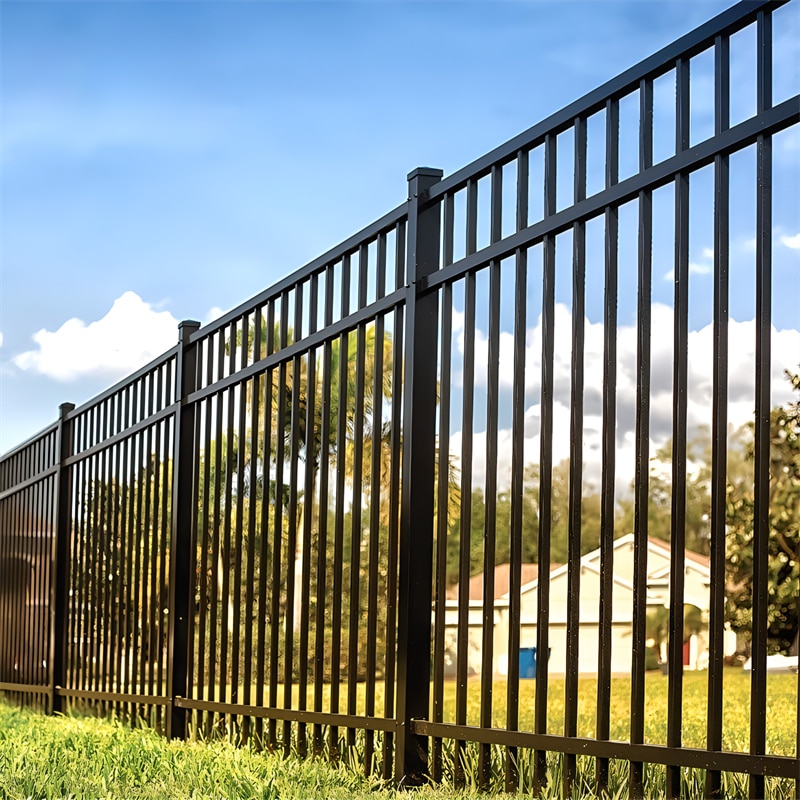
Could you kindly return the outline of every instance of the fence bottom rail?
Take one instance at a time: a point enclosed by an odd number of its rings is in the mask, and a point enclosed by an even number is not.
[[[415,719],[411,723],[412,733],[438,738],[568,754],[646,763],[797,779],[798,760],[790,756],[764,755],[647,744],[635,744],[623,741],[590,739],[557,735],[433,722]]]

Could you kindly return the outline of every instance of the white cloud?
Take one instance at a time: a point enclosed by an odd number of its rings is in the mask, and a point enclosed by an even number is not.
[[[209,324],[213,322],[222,317],[225,312],[225,310],[217,306],[214,306],[209,309],[203,319],[202,323],[204,326]]]
[[[713,268],[713,264],[705,264],[701,262],[696,262],[690,261],[689,266],[689,275],[706,275],[711,274]],[[671,282],[675,280],[675,272],[673,268],[662,275],[664,281]]]
[[[0,333],[0,347],[2,347],[3,341],[3,335],[1,331]]]
[[[709,263],[695,262],[689,262],[689,270],[690,274],[708,275],[712,272],[713,265]]]
[[[635,458],[635,431],[637,404],[637,326],[628,324],[617,329],[617,363],[615,441],[617,492],[626,492],[633,477]],[[651,350],[650,455],[672,435],[673,393],[673,309],[658,303],[652,305]],[[604,363],[604,330],[602,324],[585,321],[583,450],[585,479],[598,486],[602,462],[602,400]],[[755,328],[753,321],[729,322],[728,389],[728,423],[736,429],[753,418],[755,403]],[[571,352],[570,348],[571,312],[565,305],[555,305],[555,340],[559,345],[555,348],[553,368],[553,464],[570,456]],[[687,420],[690,437],[711,426],[713,395],[713,325],[688,333],[688,365]],[[526,400],[525,405],[524,462],[539,461],[541,400],[541,318],[527,331],[525,351]],[[771,405],[781,405],[793,398],[791,388],[783,369],[796,370],[800,352],[800,331],[771,329]],[[474,486],[483,486],[486,469],[485,413],[476,416],[473,440],[473,462]],[[512,335],[501,333],[499,375],[501,395],[509,398],[514,376]],[[475,330],[475,385],[479,396],[484,393],[487,382],[488,342],[483,330]],[[511,428],[502,428],[498,435],[498,485],[509,486],[512,445]],[[462,385],[463,331],[454,332],[453,384]],[[451,453],[460,458],[462,436],[460,432],[451,437]]]
[[[69,319],[54,333],[43,329],[32,336],[38,348],[19,354],[12,360],[17,368],[36,372],[60,381],[70,381],[86,376],[101,375],[110,379],[120,378],[144,365],[167,350],[178,340],[178,321],[167,311],[157,311],[132,291],[128,291],[116,300],[108,313],[100,319],[88,324],[77,318]]]
[[[714,252],[713,248],[706,247],[701,250],[701,258],[689,262],[689,272],[693,275],[709,275],[713,273],[713,264]],[[794,250],[800,249],[800,233],[793,236],[783,235],[778,235],[777,231],[773,229],[773,248],[777,247],[779,243],[787,248]],[[737,239],[734,248],[740,252],[750,254],[756,251],[757,240],[752,238]],[[673,268],[663,273],[662,277],[665,282],[673,282],[675,278],[675,272]]]
[[[713,269],[713,250],[709,248],[704,248],[702,252],[702,257],[706,261],[689,261],[689,273],[692,275],[708,275],[712,273]],[[675,277],[675,269],[671,269],[662,275],[664,281],[674,281]]]

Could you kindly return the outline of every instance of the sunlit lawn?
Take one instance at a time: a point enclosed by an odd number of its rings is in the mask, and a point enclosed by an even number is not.
[[[792,757],[796,751],[796,733],[798,678],[791,674],[768,675],[767,696],[767,753]],[[724,674],[723,703],[723,750],[745,752],[749,749],[750,705],[750,675],[739,668],[728,668]],[[683,680],[683,745],[703,749],[706,745],[708,673],[686,671]],[[646,674],[645,741],[654,744],[666,743],[668,678],[656,670]],[[630,702],[631,682],[629,678],[616,677],[612,679],[610,710],[610,738],[623,741],[630,739]],[[597,684],[596,678],[584,677],[579,680],[578,713],[578,737],[593,738],[596,732]],[[367,683],[355,683],[353,696],[349,696],[347,683],[340,686],[338,707],[331,704],[331,685],[322,686],[321,705],[323,712],[348,713],[353,706],[357,715],[366,714]],[[564,730],[565,694],[565,678],[550,676],[548,695],[548,734],[562,734]],[[519,730],[533,730],[536,680],[521,680],[520,685]],[[497,677],[493,682],[492,703],[493,725],[498,728],[506,727],[507,681]],[[480,677],[469,679],[467,686],[467,725],[479,725],[481,705]],[[442,721],[456,722],[456,681],[445,681]],[[374,716],[384,716],[384,683],[378,680],[374,687]],[[293,685],[291,707],[300,708],[298,686]],[[313,686],[309,686],[305,709],[314,710]],[[284,685],[279,685],[277,693],[277,707],[284,707]],[[256,688],[252,686],[248,702],[256,703]],[[269,688],[263,690],[264,705],[269,705]],[[245,702],[244,691],[240,688],[236,701]],[[225,699],[231,703],[230,687]]]
[[[317,800],[384,797],[395,795],[352,769],[331,767],[326,761],[283,759],[280,755],[260,753],[222,741],[205,744],[166,740],[150,729],[128,728],[117,722],[90,718],[48,717],[29,711],[19,711],[0,704],[0,796],[6,800],[179,800],[279,800]]]
[[[798,681],[796,674],[777,674],[768,676],[767,701],[767,753],[790,756],[795,755]],[[725,670],[723,696],[723,750],[747,751],[749,747],[750,676],[739,668]],[[683,684],[683,746],[702,748],[706,746],[708,672],[685,672]],[[659,672],[648,672],[646,680],[645,719],[645,739],[647,743],[662,744],[666,742],[668,704],[667,700],[668,678]],[[613,678],[610,708],[610,739],[630,740],[630,678]],[[596,729],[597,679],[581,678],[579,682],[578,711],[578,737],[594,737]],[[550,677],[548,694],[548,733],[562,734],[564,730],[565,680],[560,677]],[[520,730],[532,730],[536,687],[536,680],[524,680],[520,688]],[[507,683],[495,679],[493,695],[493,719],[495,727],[505,727]],[[468,687],[468,724],[477,725],[480,711],[480,680],[472,680]],[[456,685],[450,682],[445,689],[444,721],[454,720]]]
[[[35,712],[14,710],[0,703],[0,798],[142,798],[288,798],[395,798],[403,796],[375,777],[365,777],[361,767],[363,737],[358,734],[354,751],[343,750],[341,766],[331,766],[326,759],[282,759],[281,752],[269,754],[248,747],[236,748],[228,741],[190,742],[166,741],[151,730],[127,728],[117,722],[82,718],[46,717]],[[767,751],[789,757],[795,754],[797,675],[772,675],[768,679]],[[726,671],[724,685],[724,749],[748,751],[750,675],[733,669]],[[684,745],[699,748],[705,744],[707,673],[685,673],[683,712]],[[663,744],[666,730],[668,678],[658,673],[647,674],[646,741]],[[613,678],[610,722],[612,739],[629,739],[630,679]],[[579,683],[578,736],[594,736],[597,680],[583,677]],[[434,800],[478,798],[475,750],[468,750],[465,763],[467,791],[428,787],[415,796]],[[551,676],[548,698],[548,733],[562,733],[565,679]],[[532,730],[536,681],[521,682],[520,730]],[[593,759],[580,757],[578,766],[583,779],[574,797],[595,797]],[[504,728],[506,680],[494,681],[494,726]],[[480,711],[480,680],[468,681],[468,724],[477,724]],[[627,764],[612,761],[612,796],[627,796]],[[649,767],[645,794],[649,799],[663,796],[663,767]],[[686,770],[683,778],[686,797],[703,797],[703,771]],[[794,796],[794,781],[767,779],[769,797],[782,799]],[[545,798],[560,797],[559,758],[553,753],[548,761],[552,772]],[[445,683],[443,721],[455,721],[456,683]],[[723,776],[728,796],[747,795],[747,776]],[[358,715],[365,712],[366,684],[358,683],[352,699]],[[502,751],[494,748],[495,790],[502,789]],[[381,682],[375,684],[376,712],[382,713],[384,686]],[[214,726],[214,732],[235,738],[239,726]],[[348,711],[347,685],[341,685],[339,712]],[[329,685],[321,698],[323,711],[331,711]],[[452,776],[452,763],[446,757],[445,776]],[[279,686],[279,705],[283,705],[283,686]],[[299,705],[295,686],[292,706]],[[306,704],[313,708],[313,695]]]

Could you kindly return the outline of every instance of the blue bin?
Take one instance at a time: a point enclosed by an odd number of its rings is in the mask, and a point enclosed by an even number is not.
[[[519,653],[519,677],[522,679],[536,679],[536,647],[520,648]]]

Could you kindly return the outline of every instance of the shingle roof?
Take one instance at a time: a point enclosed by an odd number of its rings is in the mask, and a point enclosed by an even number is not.
[[[508,593],[510,581],[510,564],[504,563],[495,566],[494,589],[494,600],[500,599]],[[484,598],[483,572],[471,577],[469,581],[469,600],[473,602],[482,602]],[[538,565],[534,563],[522,563],[521,568],[521,585],[529,584],[538,578]],[[709,557],[686,549],[685,554],[686,559],[707,569],[711,566]],[[650,536],[648,540],[649,546],[665,551],[665,555],[670,556],[670,543]],[[457,601],[459,588],[457,583],[447,588],[445,595],[446,600]],[[559,568],[561,564],[552,564],[551,572]],[[620,542],[625,537],[615,540],[615,545]],[[591,553],[583,557],[591,556]]]
[[[498,599],[509,592],[510,578],[510,563],[496,565],[494,573],[494,598]],[[483,572],[469,579],[469,600],[474,601],[484,601]],[[521,566],[521,586],[536,579],[538,575],[538,564],[524,563]],[[445,596],[447,600],[458,600],[458,584],[454,584],[446,590]]]

